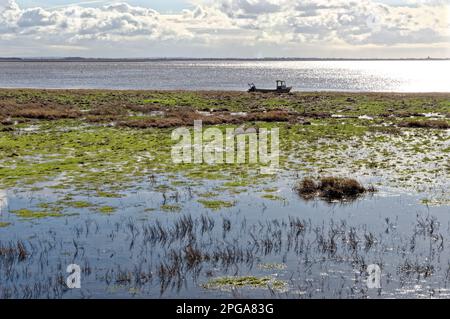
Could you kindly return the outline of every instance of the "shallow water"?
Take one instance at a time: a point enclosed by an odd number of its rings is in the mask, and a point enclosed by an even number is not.
[[[448,297],[450,214],[447,206],[429,207],[419,204],[420,197],[381,189],[377,194],[346,204],[331,204],[320,201],[303,201],[292,191],[293,175],[265,185],[264,188],[278,188],[277,194],[285,200],[270,200],[261,198],[261,188],[257,185],[240,194],[221,194],[221,199],[237,201],[234,207],[213,211],[204,207],[196,201],[198,192],[211,191],[218,182],[211,181],[196,187],[195,192],[185,185],[164,194],[148,183],[138,184],[134,190],[122,192],[125,196],[120,198],[100,198],[92,196],[76,196],[73,200],[88,200],[93,203],[119,207],[112,215],[99,214],[88,208],[77,209],[69,208],[65,213],[80,213],[70,217],[21,220],[9,211],[26,207],[35,208],[38,203],[57,201],[65,194],[46,188],[32,192],[13,189],[6,192],[7,210],[3,212],[2,221],[11,222],[10,226],[0,229],[2,244],[23,241],[29,255],[24,260],[1,258],[0,283],[0,298],[19,297],[87,297],[98,298],[119,297],[123,298],[168,297],[198,298],[234,297],[330,298]],[[252,288],[232,289],[203,287],[210,279],[225,276],[266,276],[286,283],[280,289]],[[67,290],[63,284],[67,275],[66,266],[73,263],[80,265],[83,271],[81,289]],[[365,282],[368,264],[379,264],[382,269],[381,289],[368,289]],[[183,208],[181,212],[162,212],[158,208],[162,204],[180,204]],[[203,260],[189,260],[187,250],[188,246],[204,255]],[[164,183],[165,177],[159,176],[159,181]]]
[[[283,79],[297,91],[335,91],[438,92],[450,92],[450,61],[228,61],[164,61],[142,62],[0,62],[0,87],[55,88],[89,88],[134,89],[237,90],[247,90],[247,83],[254,83],[259,87],[273,88],[275,79]]]

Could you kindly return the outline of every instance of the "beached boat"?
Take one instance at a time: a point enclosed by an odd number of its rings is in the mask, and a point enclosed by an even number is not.
[[[276,88],[274,89],[262,89],[256,88],[255,84],[253,83],[249,84],[250,88],[249,87],[248,92],[252,92],[271,93],[289,93],[292,88],[293,87],[287,87],[285,83],[285,81],[279,80],[277,80],[276,83]]]

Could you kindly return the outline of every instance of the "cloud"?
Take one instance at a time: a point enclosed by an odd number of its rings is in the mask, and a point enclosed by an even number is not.
[[[416,3],[415,6],[390,6],[372,1],[364,0],[353,1],[333,0],[311,0],[293,1],[281,0],[275,4],[266,0],[225,0],[215,6],[232,19],[243,29],[254,29],[266,34],[272,34],[266,40],[285,42],[288,37],[294,41],[298,39],[297,35],[302,35],[303,41],[342,41],[349,44],[382,44],[389,45],[403,43],[413,43],[448,42],[448,32],[449,28],[448,15],[448,8],[440,2],[424,5]],[[387,41],[382,41],[384,36]]]
[[[231,48],[253,48],[255,52],[277,47],[288,48],[293,51],[308,47],[339,47],[348,49],[366,46],[391,47],[405,46],[438,46],[445,49],[449,47],[449,4],[441,0],[423,1],[405,0],[403,5],[389,5],[367,0],[219,0],[212,2],[200,2],[196,8],[175,14],[161,14],[154,10],[130,5],[126,3],[116,3],[100,7],[82,7],[74,5],[50,9],[36,8],[21,9],[14,0],[0,0],[0,46],[9,46],[9,52],[16,52],[26,43],[37,51],[32,55],[42,55],[46,48],[53,53],[59,48],[83,48],[101,51],[101,47],[121,46],[122,50],[143,56],[162,55],[171,50],[181,56],[192,52],[221,50]]]
[[[0,14],[0,26],[3,36],[39,38],[54,43],[72,43],[87,40],[98,40],[117,41],[142,36],[149,40],[162,40],[170,38],[182,38],[191,36],[182,25],[171,26],[164,23],[164,17],[154,10],[138,7],[133,7],[125,3],[119,3],[97,8],[88,8],[76,6],[70,6],[49,11],[41,8],[20,9],[12,0]]]

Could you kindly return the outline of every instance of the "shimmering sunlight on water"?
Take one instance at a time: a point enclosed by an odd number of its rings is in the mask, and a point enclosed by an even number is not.
[[[450,92],[450,61],[283,61],[224,61],[164,61],[140,62],[0,62],[0,87],[70,88],[148,89],[224,90],[245,90],[248,83],[253,82],[259,87],[273,87],[275,79],[284,79],[298,91],[330,90],[349,91],[446,92]]]

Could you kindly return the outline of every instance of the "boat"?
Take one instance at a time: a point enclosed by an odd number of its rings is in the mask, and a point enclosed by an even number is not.
[[[276,88],[274,89],[262,89],[256,88],[255,84],[253,83],[249,83],[250,89],[249,87],[248,92],[252,92],[271,93],[288,93],[291,91],[292,87],[287,87],[285,81],[279,80],[277,80],[276,83]]]

